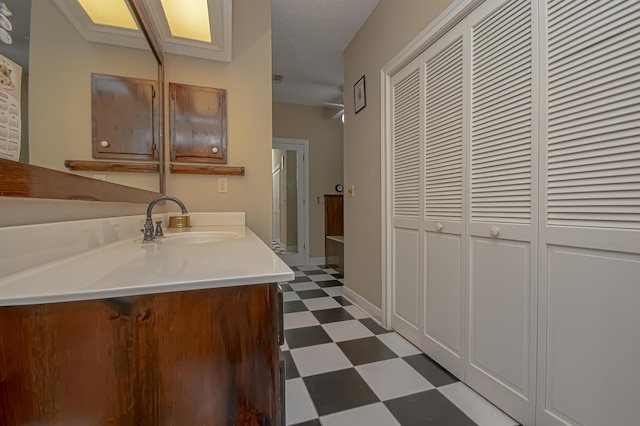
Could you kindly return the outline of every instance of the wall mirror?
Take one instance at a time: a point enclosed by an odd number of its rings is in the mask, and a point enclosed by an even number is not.
[[[162,110],[162,55],[152,33],[148,31],[148,17],[139,0],[126,0],[127,4],[147,41],[145,49],[88,41],[64,14],[57,0],[3,0],[10,13],[12,44],[6,44],[0,39],[0,52],[25,68],[23,75],[25,87],[22,92],[22,122],[21,153],[19,162],[0,160],[0,195],[60,199],[83,199],[105,201],[132,201],[145,202],[163,191],[162,165],[157,173],[127,173],[92,171],[70,173],[65,167],[65,160],[92,160],[91,145],[91,73],[97,73],[153,80],[158,80],[158,94]],[[159,149],[163,148],[161,114]],[[163,157],[160,151],[160,166]]]

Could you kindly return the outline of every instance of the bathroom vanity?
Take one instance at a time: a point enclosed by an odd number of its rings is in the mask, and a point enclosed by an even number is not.
[[[41,249],[46,262],[0,277],[0,424],[161,425],[284,425],[284,377],[279,345],[282,340],[282,311],[277,282],[293,279],[293,273],[244,223],[244,215],[224,214],[192,214],[193,228],[182,232],[166,232],[166,238],[144,245],[138,229],[145,218],[135,217],[73,222],[59,225],[79,232],[80,238],[70,238],[64,245],[71,254],[58,258],[46,246]],[[37,234],[52,224],[24,227],[22,235]],[[10,256],[3,237],[0,254]],[[0,237],[10,236],[11,228],[0,230]],[[37,254],[28,262],[18,255],[23,263],[36,263]],[[92,247],[82,249],[83,239]]]

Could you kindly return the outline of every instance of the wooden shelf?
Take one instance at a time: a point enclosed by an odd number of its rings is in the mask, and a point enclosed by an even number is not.
[[[111,172],[122,172],[145,173],[159,173],[159,163],[126,163],[120,162],[98,161],[66,160],[65,165],[68,169],[78,171],[88,171]]]
[[[240,166],[228,166],[206,165],[192,165],[170,164],[170,172],[176,174],[197,174],[220,175],[243,176],[245,175],[245,168]]]

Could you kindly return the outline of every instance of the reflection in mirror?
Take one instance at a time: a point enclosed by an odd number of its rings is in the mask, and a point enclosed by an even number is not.
[[[299,250],[298,243],[298,203],[297,160],[297,150],[272,149],[273,203],[273,236],[272,243],[274,251],[284,259],[298,254]]]
[[[26,71],[23,79],[28,85],[28,94],[22,97],[24,105],[28,105],[22,115],[22,139],[20,160],[30,164],[66,172],[64,160],[92,160],[91,87],[91,73],[97,73],[151,80],[158,80],[158,64],[150,47],[145,50],[87,41],[74,27],[52,0],[3,0],[13,15],[15,47],[0,42],[0,54],[17,58],[15,51],[19,41],[29,52],[21,65]],[[158,173],[76,172],[80,175],[156,192],[160,190],[160,179]],[[25,44],[18,34],[22,27],[18,28],[18,12],[22,13],[30,3],[30,19],[20,18],[20,22],[32,24]]]

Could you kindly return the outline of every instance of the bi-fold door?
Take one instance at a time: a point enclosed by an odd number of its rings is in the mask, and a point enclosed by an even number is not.
[[[467,363],[464,381],[525,425],[532,425],[535,419],[537,280],[537,149],[538,144],[536,16],[535,3],[528,0],[486,1],[469,15],[471,93],[470,114],[469,196],[467,202],[468,298]]]
[[[392,326],[449,370],[524,425],[592,425],[637,423],[637,386],[639,382],[640,336],[637,326],[640,322],[640,115],[640,26],[640,1],[514,0],[486,1],[392,78],[391,157],[392,242],[391,246]]]
[[[543,2],[545,56],[542,77],[544,83],[542,119],[549,125],[541,137],[541,171],[540,242],[538,372],[537,424],[546,426],[575,425],[593,426],[638,424],[640,335],[640,154],[640,1],[591,1],[565,0]]]
[[[532,424],[535,414],[537,207],[537,131],[534,69],[535,11],[528,0],[487,1],[433,44],[422,54],[392,78],[392,194],[393,212],[392,235],[392,326],[451,372],[523,423]]]

